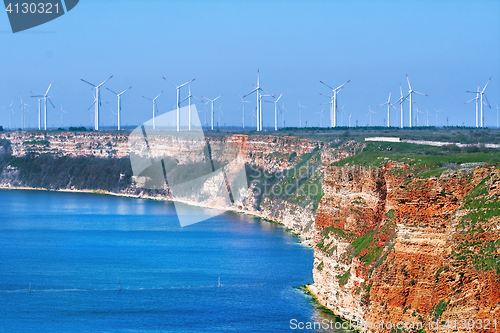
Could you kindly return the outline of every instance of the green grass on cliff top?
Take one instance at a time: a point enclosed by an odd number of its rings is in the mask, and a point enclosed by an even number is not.
[[[332,164],[332,166],[357,165],[378,167],[384,164],[389,160],[403,162],[415,167],[423,166],[430,169],[444,166],[447,164],[456,164],[482,162],[496,163],[500,162],[500,151],[497,149],[489,149],[473,147],[469,147],[462,149],[455,147],[438,147],[405,143],[372,142],[368,142],[363,152],[341,160]]]

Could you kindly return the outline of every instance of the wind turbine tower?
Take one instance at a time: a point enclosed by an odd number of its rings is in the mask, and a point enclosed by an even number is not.
[[[211,130],[214,130],[214,102],[222,96],[222,94],[212,100],[202,96],[202,97],[211,103]]]
[[[163,92],[162,90],[162,92],[158,94],[155,98],[152,99],[144,96],[141,96],[144,98],[152,101],[153,107],[153,118],[152,116],[153,124],[153,129],[156,129],[155,124],[155,108],[157,112],[157,105],[156,100]]]
[[[184,102],[187,98],[188,100],[188,129],[190,132],[192,128],[191,111],[191,98],[199,99],[191,94],[190,85],[189,83],[188,88],[189,93],[187,97],[183,99],[180,103]]]
[[[112,90],[108,88],[105,88],[117,96],[118,102],[117,109],[118,107],[118,114],[117,112],[118,120],[118,131],[122,130],[121,129],[121,124],[120,126],[121,120],[121,95],[123,94],[132,88],[133,87],[129,87],[129,88],[125,90],[120,93],[117,93]]]
[[[14,99],[8,107],[4,107],[2,108],[6,108],[8,109],[9,117],[9,129],[11,129],[12,128],[11,123],[11,113],[14,113],[12,106],[14,102]],[[497,108],[498,110],[498,107]]]
[[[335,111],[338,111],[337,106],[337,96],[338,92],[342,89],[344,85],[350,82],[350,80],[348,80],[348,81],[341,85],[336,88],[334,88],[321,81],[319,82],[330,88],[333,92],[333,96],[324,95],[331,98],[332,99],[331,103],[330,118],[330,127],[336,127],[336,116]]]
[[[263,91],[268,94],[270,94],[260,87],[259,73],[260,74],[259,70],[258,69],[257,80],[257,85],[252,91],[242,97],[244,98],[254,92],[256,92],[257,96],[257,131],[262,131],[262,127],[263,123],[262,118],[262,103],[261,105],[262,100],[261,91]]]
[[[483,89],[484,90],[479,91],[479,86],[478,84],[478,89],[476,92],[466,91],[469,93],[477,93],[476,98],[465,103],[467,103],[473,100],[476,100],[476,127],[478,127],[478,103],[480,100],[480,127],[483,128],[484,126],[483,104],[491,108],[484,92],[489,83],[491,79],[491,76]],[[483,100],[484,98],[488,103],[488,104]]]
[[[281,93],[274,103],[275,105],[275,131],[279,130],[278,129],[278,116],[277,112],[278,110],[278,106],[277,104],[281,97],[282,97],[283,93]]]
[[[23,102],[21,95],[20,97],[21,103],[19,107],[20,108],[22,108],[21,111],[22,112],[21,117],[22,130],[26,129],[25,128],[25,118],[26,106],[31,106]]]
[[[370,120],[369,124],[370,128],[372,126],[371,121],[371,116],[372,114],[376,114],[376,112],[373,112],[369,106],[369,113],[365,116],[369,117],[369,122]]]
[[[95,109],[95,115],[94,113],[95,121],[95,130],[98,131],[99,129],[99,109],[101,102],[100,91],[100,87],[104,85],[104,84],[114,76],[110,76],[110,77],[98,85],[95,85],[89,82],[82,79],[80,80],[94,87],[96,90],[94,101]]]
[[[412,97],[413,93],[416,93],[425,96],[429,96],[426,94],[424,94],[420,92],[414,91],[411,87],[407,73],[406,76],[409,87],[409,90],[407,95],[405,98],[409,97],[409,105],[410,103],[409,110],[409,124],[411,128],[412,126]]]
[[[30,96],[33,97],[42,98],[44,101],[44,130],[47,130],[47,100],[49,100],[49,101],[54,108],[55,108],[48,95],[48,93],[51,87],[52,83],[53,82],[51,82],[45,94],[44,95],[40,95]],[[40,113],[39,116],[39,129],[41,129],[40,122]]]
[[[299,113],[299,128],[302,128],[301,124],[301,120],[302,108],[308,108],[306,107],[301,105],[300,101],[298,102],[299,104],[299,109],[298,107]]]
[[[178,86],[173,83],[165,78],[164,76],[163,79],[164,79],[170,83],[175,87],[176,87],[177,97],[177,110],[176,114],[177,116],[176,123],[177,131],[180,131],[180,88],[186,85],[195,80],[196,79],[193,79],[184,83],[184,84]]]
[[[387,127],[390,127],[390,107],[393,107],[396,111],[398,110],[394,105],[390,103],[391,93],[393,92],[390,92],[389,96],[388,101],[382,104],[378,105],[378,107],[385,105],[387,105],[388,109],[387,114]]]
[[[244,107],[245,103],[250,103],[250,101],[245,101],[241,96],[240,94],[239,96],[242,102],[241,106],[242,108],[242,128],[245,129],[245,116]]]
[[[395,102],[400,104],[400,109],[401,113],[400,118],[400,128],[403,128],[404,126],[404,115],[403,110],[404,106],[403,102],[405,101],[408,96],[408,95],[404,97],[403,96],[401,84],[400,82],[400,93],[401,97]]]

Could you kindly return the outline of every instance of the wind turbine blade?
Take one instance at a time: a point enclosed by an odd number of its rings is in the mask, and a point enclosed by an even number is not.
[[[89,107],[87,110],[90,110],[91,107],[95,105],[94,104],[97,102],[95,100]]]
[[[342,89],[344,85],[350,82],[350,80],[348,80],[348,81],[336,88],[335,90]]]
[[[52,83],[53,82],[51,82],[45,94],[45,97],[47,95],[51,87]]]
[[[415,91],[412,92],[425,96],[429,96],[426,94],[425,94]]]
[[[149,100],[153,100],[153,99],[143,96],[142,97]]]
[[[119,97],[121,95],[132,88],[133,87],[128,87],[130,88],[126,89],[119,94],[118,93]]]
[[[489,102],[485,94],[483,94],[483,95],[486,100],[486,102],[489,103],[484,105],[486,105],[491,109],[490,103]],[[485,103],[484,100],[483,103]]]
[[[250,92],[243,96],[243,98],[244,98],[249,95],[258,90],[256,87],[255,89],[254,89]]]
[[[188,81],[185,83],[179,86],[178,88],[180,88],[186,85],[187,84],[188,84],[196,79],[191,79],[193,80]]]
[[[108,88],[105,88],[116,95],[119,95],[117,93],[112,90]]]
[[[101,84],[97,86],[97,88],[101,86],[111,79],[113,76],[111,76],[106,80],[101,83]]]
[[[46,96],[43,95],[34,95],[30,97],[41,97],[42,98]]]
[[[334,90],[334,88],[328,85],[322,81],[318,81],[323,84],[332,90]]]
[[[47,98],[47,99],[53,107],[54,109],[55,107],[51,100],[49,99],[51,98]]]
[[[377,106],[378,107],[388,104],[390,103],[388,102],[386,102]]]
[[[333,96],[327,95],[320,93],[318,94],[324,96],[331,98],[333,98]]]
[[[491,79],[491,76],[488,81],[482,91],[483,94],[485,90],[489,83]]]
[[[162,78],[167,81],[173,85],[173,86],[177,88],[177,86],[175,84],[164,77]]]
[[[80,80],[94,87],[97,87],[95,85],[89,82],[82,79]]]
[[[465,104],[466,104],[477,99],[477,98],[478,97],[474,98],[464,103]]]
[[[222,97],[223,94],[220,95],[216,98],[212,101],[214,101],[221,97]]]
[[[407,74],[406,73],[406,77],[409,87],[409,89],[412,90],[411,87],[409,79]]]
[[[163,91],[157,95],[154,99],[155,101],[163,92]]]

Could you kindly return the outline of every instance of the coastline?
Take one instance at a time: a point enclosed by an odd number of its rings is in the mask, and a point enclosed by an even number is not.
[[[266,222],[280,225],[284,227],[286,232],[289,232],[299,237],[300,241],[298,243],[311,248],[313,244],[300,234],[289,228],[282,222],[271,220],[245,210],[241,210],[230,207],[211,207],[186,200],[182,200],[163,197],[159,197],[135,195],[123,193],[118,193],[101,190],[89,190],[85,189],[81,190],[73,189],[62,189],[52,190],[44,188],[38,188],[22,186],[18,187],[0,184],[0,190],[14,190],[37,191],[59,192],[68,193],[78,193],[97,194],[128,198],[151,200],[182,203],[190,206],[208,209],[224,210],[224,211],[256,217]]]

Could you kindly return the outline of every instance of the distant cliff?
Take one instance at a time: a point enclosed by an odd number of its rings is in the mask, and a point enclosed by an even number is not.
[[[325,140],[307,139],[289,136],[253,135],[232,135],[208,138],[213,151],[222,150],[229,144],[238,149],[246,166],[248,190],[241,201],[222,208],[253,214],[281,223],[300,235],[314,247],[314,284],[308,289],[316,295],[319,302],[344,318],[369,321],[428,323],[432,321],[456,321],[473,319],[500,323],[500,155],[497,150],[456,151],[453,147],[440,148],[400,143],[357,142],[344,137]],[[4,187],[32,187],[52,189],[97,190],[142,197],[171,199],[169,187],[146,189],[147,177],[134,177],[130,166],[127,137],[121,134],[81,133],[38,134],[17,132],[3,135],[0,141],[0,185]],[[176,163],[192,164],[199,163],[199,157],[190,155],[189,151],[195,143],[167,137],[151,139],[147,156],[176,159]],[[220,203],[188,198],[194,204],[216,208]],[[441,324],[438,331],[449,331]],[[370,331],[388,331],[373,327]]]

